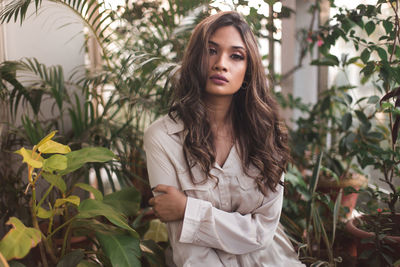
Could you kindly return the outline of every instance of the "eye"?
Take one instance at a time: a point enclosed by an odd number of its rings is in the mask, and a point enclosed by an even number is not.
[[[231,57],[233,60],[244,60],[244,56],[243,56],[240,54],[232,54]]]
[[[209,48],[209,53],[210,55],[214,55],[217,54],[217,50],[214,48]]]

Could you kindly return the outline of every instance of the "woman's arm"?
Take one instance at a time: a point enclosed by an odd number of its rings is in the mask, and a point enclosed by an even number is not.
[[[272,243],[279,220],[282,206],[283,194],[283,188],[279,184],[276,192],[270,192],[269,196],[264,198],[262,205],[250,214],[241,214],[237,212],[226,212],[212,206],[209,202],[189,197],[187,201],[182,230],[180,238],[180,242],[212,247],[233,254],[246,254],[267,247]]]
[[[283,195],[283,189],[279,184],[276,192],[270,192],[269,196],[264,198],[262,205],[251,214],[247,214],[243,215],[237,212],[226,212],[212,206],[210,202],[189,197],[187,198],[182,229],[179,239],[180,242],[219,249],[228,253],[237,255],[249,253],[269,246],[273,239],[278,225],[281,211]],[[164,210],[168,210],[177,205],[180,200],[177,195],[182,194],[180,191],[176,191],[164,185],[159,185],[155,190],[165,193],[164,198],[159,200],[159,204]],[[166,213],[160,214],[161,220],[167,221],[171,218]],[[175,213],[176,215],[172,216],[172,220],[179,218],[179,213]]]
[[[185,199],[183,204],[186,204],[186,196],[176,188],[180,188],[179,182],[177,180],[175,169],[164,147],[169,142],[168,138],[170,138],[167,134],[160,130],[161,124],[149,126],[144,135],[144,146],[146,153],[148,174],[151,187],[155,187],[159,184],[165,184],[170,186],[174,189],[173,192],[177,192],[183,195]],[[169,220],[167,227],[169,236],[169,240],[173,250],[173,257],[174,263],[178,266],[189,266],[194,267],[209,266],[222,267],[223,265],[220,260],[214,249],[203,246],[198,246],[194,244],[186,244],[179,241],[182,227],[182,218],[179,220]],[[158,197],[163,197],[163,194],[155,192]],[[160,214],[166,214],[160,210]],[[166,221],[162,217],[161,220]]]

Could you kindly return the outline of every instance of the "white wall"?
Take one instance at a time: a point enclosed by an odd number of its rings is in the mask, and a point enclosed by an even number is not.
[[[67,81],[74,70],[78,67],[83,67],[85,56],[83,47],[84,43],[83,25],[81,21],[67,8],[58,4],[43,1],[42,6],[37,15],[34,11],[34,4],[30,5],[26,18],[21,25],[18,19],[17,23],[12,22],[2,25],[4,48],[3,52],[5,60],[19,60],[25,58],[35,58],[41,63],[45,64],[47,67],[55,65],[62,65],[64,72],[64,80]],[[41,110],[44,117],[58,116],[59,112],[54,106],[52,101],[42,101]],[[70,121],[64,117],[64,125],[66,130],[70,129]],[[17,118],[16,124],[20,125],[20,120]],[[23,80],[29,80],[29,77],[24,77]]]
[[[23,22],[22,26],[18,23],[11,22],[3,25],[4,29],[5,56],[7,60],[17,60],[26,57],[35,57],[41,62],[47,65],[62,65],[66,74],[69,74],[74,67],[84,64],[84,52],[82,48],[84,43],[83,26],[70,10],[59,5],[43,1],[42,8],[37,17],[34,13],[34,5],[31,5],[28,14],[32,14]],[[68,22],[74,22],[74,24],[59,28],[59,27]]]

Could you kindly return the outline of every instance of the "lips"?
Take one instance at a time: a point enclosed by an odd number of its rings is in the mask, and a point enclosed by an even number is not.
[[[227,79],[222,75],[215,74],[215,75],[210,76],[210,78],[215,84],[220,85],[227,83],[228,83],[228,79]]]

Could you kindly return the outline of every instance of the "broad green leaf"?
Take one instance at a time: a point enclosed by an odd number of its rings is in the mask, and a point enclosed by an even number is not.
[[[393,25],[389,20],[388,18],[388,20],[384,20],[383,23],[383,25],[387,34],[389,34],[391,32]]]
[[[78,212],[77,218],[90,218],[99,216],[103,216],[107,218],[110,222],[117,226],[130,231],[131,235],[138,237],[138,233],[128,225],[127,220],[120,212],[116,211],[113,207],[106,204],[101,201],[92,199],[87,199],[82,202],[78,208],[79,214]]]
[[[78,183],[74,185],[93,194],[96,200],[103,200],[103,196],[101,192],[97,189],[93,187],[90,185],[82,183]]]
[[[376,49],[380,58],[381,58],[381,60],[387,61],[387,53],[383,48],[379,47],[376,48]]]
[[[145,233],[143,238],[149,240],[147,239],[153,240],[156,242],[167,242],[168,240],[168,235],[166,225],[158,219],[155,219],[150,222],[150,226],[147,232]]]
[[[2,253],[0,251],[0,267],[9,267],[9,265],[7,261],[4,257]]]
[[[52,139],[56,133],[58,131],[52,131],[52,132],[42,139],[37,145],[37,147],[41,146],[42,144]]]
[[[37,159],[32,156],[32,152],[30,150],[26,150],[26,149],[22,147],[22,148],[14,152],[24,157],[23,158],[23,162],[27,162],[26,163],[34,168],[41,168],[43,165],[42,160],[44,159],[40,157]],[[38,154],[34,153],[34,157],[35,156]]]
[[[37,210],[37,217],[44,219],[50,218],[53,215],[52,212],[45,209],[39,206]]]
[[[80,262],[79,263],[76,267],[98,267],[102,266],[100,264],[96,264],[96,263],[85,260],[84,260]]]
[[[60,260],[56,266],[57,267],[67,267],[76,266],[82,261],[84,257],[84,253],[83,250],[74,250],[67,254]]]
[[[53,155],[47,159],[44,160],[43,165],[43,169],[48,172],[58,171],[63,170],[67,168],[67,159],[64,155],[56,154],[54,155]]]
[[[41,153],[46,154],[53,153],[66,154],[72,151],[71,150],[68,146],[59,143],[52,140],[49,140],[38,146],[38,149]]]
[[[56,175],[48,173],[42,173],[42,175],[45,180],[51,184],[52,184],[58,188],[62,193],[65,193],[66,191],[66,185],[64,181],[60,175]]]
[[[366,25],[365,23],[365,29],[368,35],[370,35],[373,31],[374,33],[375,27],[375,23],[373,21],[369,21]]]
[[[68,202],[73,204],[77,206],[81,205],[80,204],[80,198],[78,196],[72,195],[65,198],[57,199],[54,206],[56,208]]]
[[[111,262],[112,266],[136,267],[141,265],[139,259],[141,256],[141,252],[139,244],[139,239],[128,235],[105,234],[96,233],[96,236],[102,248],[107,256]]]
[[[141,196],[139,192],[133,187],[128,187],[130,188],[124,188],[120,190],[105,196],[103,202],[111,206],[118,211],[127,216],[130,216],[135,215],[140,207]]]
[[[365,48],[361,54],[360,57],[363,63],[366,64],[368,62],[370,55],[370,51],[367,49],[369,48]]]
[[[341,126],[344,131],[348,130],[350,127],[352,123],[352,115],[350,113],[346,113],[342,118],[342,124]]]
[[[0,251],[7,260],[24,258],[27,255],[31,248],[35,247],[39,243],[41,239],[41,234],[39,230],[30,227],[26,227],[19,219],[15,217],[11,217],[6,224],[8,225],[12,225],[13,227],[4,237],[0,242]]]
[[[368,102],[367,103],[371,104],[375,104],[379,102],[380,98],[380,97],[376,95],[372,95],[374,96],[370,96],[368,99]]]
[[[68,158],[67,169],[61,171],[59,174],[64,175],[80,168],[86,163],[91,162],[106,162],[111,160],[115,158],[115,154],[108,149],[103,147],[90,147],[84,148],[79,150],[73,151],[65,155]]]

